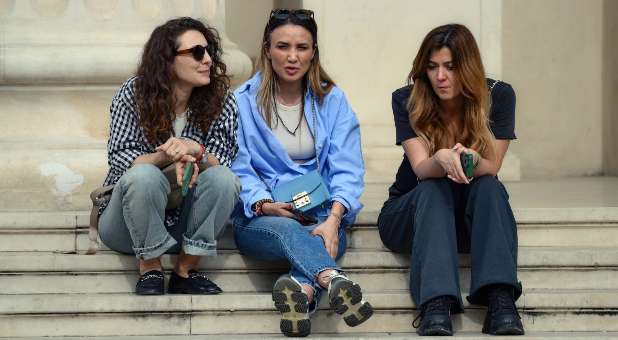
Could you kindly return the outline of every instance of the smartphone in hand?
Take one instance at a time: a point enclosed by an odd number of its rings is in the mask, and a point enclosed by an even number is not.
[[[293,213],[299,218],[299,222],[303,225],[308,225],[317,224],[317,220],[314,216],[301,212],[303,211],[298,210],[294,210]]]
[[[469,180],[473,178],[474,168],[474,160],[473,155],[468,153],[462,152],[460,156],[461,165],[465,175]]]
[[[189,185],[193,172],[193,167],[194,167],[192,162],[186,162],[185,167],[182,179],[182,197],[185,197],[188,193],[189,189]]]

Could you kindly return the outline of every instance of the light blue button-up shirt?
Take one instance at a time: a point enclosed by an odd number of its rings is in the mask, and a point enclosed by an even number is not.
[[[318,103],[309,90],[305,96],[304,114],[316,142],[316,151],[320,164],[320,172],[331,194],[331,200],[340,202],[347,210],[344,220],[344,224],[352,224],[362,205],[359,200],[364,188],[364,162],[362,156],[359,122],[341,90],[334,86],[324,98],[322,104]],[[242,187],[240,195],[246,217],[254,216],[251,205],[261,199],[272,199],[271,190],[282,184],[317,168],[315,159],[299,164],[292,160],[283,146],[271,131],[259,111],[256,100],[261,77],[259,72],[234,91],[239,111],[239,122],[238,137],[239,151],[231,169],[240,179]],[[317,138],[314,130],[311,103],[314,102],[317,115]],[[328,216],[330,208],[316,210],[317,216]]]

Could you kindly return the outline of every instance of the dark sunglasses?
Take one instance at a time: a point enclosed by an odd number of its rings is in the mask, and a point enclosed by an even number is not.
[[[201,62],[203,59],[205,53],[209,53],[207,54],[212,57],[216,54],[216,50],[214,45],[209,45],[205,47],[200,45],[196,45],[191,48],[182,50],[180,50],[176,51],[176,55],[182,55],[191,54],[196,61]]]
[[[283,9],[275,9],[271,11],[270,15],[270,19],[285,20],[293,16],[301,20],[310,20],[314,18],[314,12],[310,10],[302,9],[293,10]]]

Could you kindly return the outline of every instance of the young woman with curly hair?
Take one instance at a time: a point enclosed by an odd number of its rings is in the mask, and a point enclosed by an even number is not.
[[[408,78],[408,85],[393,92],[392,103],[396,127],[396,143],[403,146],[405,154],[394,183],[389,190],[389,199],[385,202],[378,219],[378,226],[383,243],[393,251],[411,254],[410,288],[412,297],[419,309],[417,332],[421,335],[453,335],[450,314],[463,311],[459,277],[458,251],[471,253],[471,280],[468,299],[469,303],[489,306],[482,332],[493,334],[524,334],[514,301],[521,295],[522,288],[517,278],[517,230],[507,193],[497,176],[510,142],[514,138],[515,93],[507,83],[486,78],[478,47],[472,34],[464,25],[452,24],[434,28],[423,40]],[[472,155],[473,174],[468,178],[462,167],[461,154]]]
[[[136,75],[125,82],[112,100],[111,109],[110,137],[107,144],[109,169],[104,185],[115,185],[110,202],[100,210],[99,229],[101,240],[110,248],[119,252],[135,254],[139,262],[139,278],[136,287],[136,294],[149,295],[164,293],[164,278],[160,258],[163,253],[179,253],[169,281],[169,293],[210,294],[220,293],[221,289],[196,269],[202,255],[216,255],[217,239],[221,234],[237,200],[240,189],[238,179],[229,168],[237,153],[236,131],[237,125],[237,108],[234,96],[229,90],[229,80],[223,63],[220,38],[215,30],[192,18],[178,18],[167,22],[154,30],[145,46]],[[190,191],[179,206],[170,206],[172,201],[170,182],[162,170],[170,165],[176,169],[173,181],[180,185],[185,168],[191,167]]]

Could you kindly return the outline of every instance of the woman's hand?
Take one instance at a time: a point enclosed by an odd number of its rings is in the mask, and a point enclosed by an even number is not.
[[[276,202],[272,203],[270,202],[265,202],[262,206],[262,211],[263,215],[275,216],[286,217],[298,220],[298,218],[292,211],[293,207],[291,203]]]
[[[312,235],[321,237],[324,243],[326,249],[329,255],[334,259],[336,258],[338,251],[338,246],[339,242],[338,235],[338,230],[340,225],[340,221],[338,218],[331,215],[324,222],[319,225],[312,231]]]
[[[165,143],[157,147],[155,151],[161,151],[165,153],[172,161],[177,162],[185,155],[197,156],[201,152],[201,148],[199,144],[192,140],[173,137],[170,137]]]
[[[481,158],[480,154],[475,150],[473,149],[464,147],[461,143],[457,143],[453,148],[459,155],[462,153],[472,154],[473,156],[473,164],[478,164]]]
[[[466,177],[461,165],[460,156],[461,151],[459,147],[458,149],[453,148],[451,149],[441,149],[436,152],[433,157],[440,165],[445,171],[448,178],[457,183],[464,184],[462,183],[469,184],[469,181]]]
[[[179,160],[175,162],[175,167],[177,180],[177,184],[182,187],[182,179],[184,175],[185,167],[189,166],[193,167],[193,173],[189,183],[189,188],[192,188],[197,181],[199,173],[199,168],[194,157],[189,155],[183,155]]]

